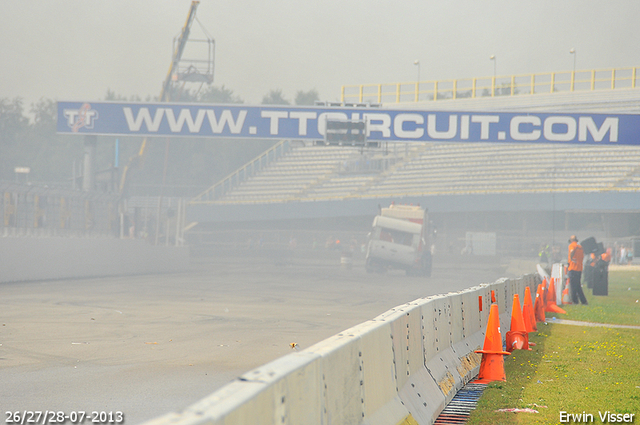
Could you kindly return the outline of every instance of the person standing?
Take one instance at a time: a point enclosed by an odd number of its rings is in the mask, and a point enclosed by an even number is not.
[[[581,303],[586,306],[588,303],[581,287],[581,278],[583,263],[584,252],[582,246],[578,244],[578,240],[576,236],[572,235],[569,240],[568,257],[569,266],[568,270],[570,291],[572,303],[576,304]]]

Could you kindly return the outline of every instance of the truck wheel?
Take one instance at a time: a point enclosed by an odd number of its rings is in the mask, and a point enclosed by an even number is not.
[[[427,252],[422,258],[422,271],[423,275],[427,277],[431,277],[432,269],[432,256],[430,252]]]
[[[367,273],[372,273],[376,271],[375,265],[373,261],[369,258],[367,258],[365,264],[365,269]]]
[[[382,274],[386,273],[386,267],[382,264],[372,259],[368,258],[365,263],[365,268],[368,274],[369,273],[377,273]]]

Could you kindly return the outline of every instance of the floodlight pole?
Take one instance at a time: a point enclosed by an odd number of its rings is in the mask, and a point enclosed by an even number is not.
[[[494,69],[494,73],[492,81],[492,92],[491,96],[493,97],[495,96],[496,80],[497,60],[496,56],[495,55],[491,55],[489,59],[492,61],[493,61]]]
[[[571,80],[571,89],[572,93],[574,91],[575,83],[576,63],[577,53],[575,48],[571,48],[569,52],[569,53],[573,55],[573,70]]]
[[[420,62],[417,58],[414,62],[414,65],[418,66],[417,67],[417,77],[415,87],[415,101],[418,102],[419,100],[419,95],[420,75]]]

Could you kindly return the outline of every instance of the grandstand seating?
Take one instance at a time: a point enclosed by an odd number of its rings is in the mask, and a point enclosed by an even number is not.
[[[331,175],[337,172],[342,162],[353,155],[357,155],[358,149],[354,148],[315,146],[299,146],[293,148],[284,156],[271,164],[261,173],[243,182],[236,188],[221,199],[225,202],[241,202],[282,201],[299,199],[304,191]]]
[[[379,172],[347,173],[341,172],[341,165],[349,159],[361,157],[361,152],[355,148],[299,146],[256,176],[249,179],[219,200],[225,203],[304,201],[336,199],[404,196],[408,195],[569,191],[636,190],[640,187],[640,148],[625,146],[608,147],[600,146],[580,146],[488,144],[436,143],[427,145],[412,146],[409,150],[410,154],[396,154],[394,163]]]
[[[581,190],[590,191],[612,189],[624,186],[629,177],[635,173],[640,163],[640,149],[633,147],[586,147],[535,145],[487,145],[440,143],[431,146],[419,157],[401,167],[367,192],[368,196],[394,196],[399,193],[408,195],[450,193],[490,193]]]
[[[640,191],[640,147],[620,146],[482,143],[438,142],[425,144],[417,143],[396,143],[376,150],[347,147],[299,145],[216,200],[215,203],[251,203],[410,196],[443,194],[557,192],[580,191],[586,192],[605,191]],[[511,110],[519,108],[533,110],[564,111],[587,110],[595,112],[638,112],[640,108],[640,90],[617,90],[612,100],[613,92],[598,92],[473,99],[429,103],[430,108],[469,110]],[[358,169],[346,166],[360,162],[373,162],[380,167]]]

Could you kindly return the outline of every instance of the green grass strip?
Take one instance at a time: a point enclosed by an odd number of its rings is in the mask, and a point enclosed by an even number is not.
[[[530,334],[530,340],[538,344],[529,351],[516,351],[510,356],[505,356],[505,369],[508,382],[496,382],[489,384],[468,424],[540,424],[583,423],[578,421],[561,422],[560,411],[570,414],[593,414],[593,423],[610,423],[601,421],[600,414],[604,415],[606,411],[617,414],[634,414],[633,423],[640,423],[640,330],[599,327],[586,327],[556,324],[550,319],[547,325],[538,323],[539,332]],[[613,324],[640,325],[640,304],[634,301],[640,297],[640,272],[623,271],[610,274],[609,297],[593,297],[586,288],[589,306],[566,306],[567,315],[554,315],[565,319]],[[523,413],[495,412],[506,408],[535,409],[540,413]]]
[[[583,287],[589,306],[575,305],[563,305],[562,308],[567,311],[566,315],[547,314],[548,319],[552,316],[563,319],[611,324],[640,325],[640,271],[620,271],[610,272],[609,296],[593,296],[588,288]]]

